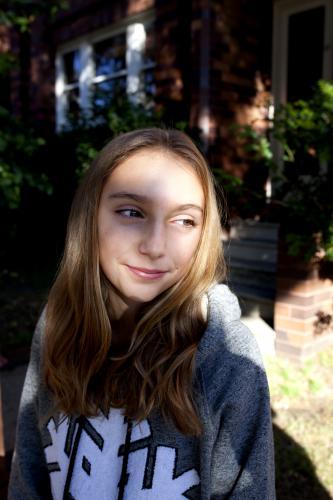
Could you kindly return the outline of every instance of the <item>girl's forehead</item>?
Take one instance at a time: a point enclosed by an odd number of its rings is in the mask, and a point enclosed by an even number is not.
[[[156,198],[179,198],[189,203],[193,200],[197,203],[203,203],[203,190],[202,183],[194,167],[189,162],[177,155],[163,150],[158,150],[144,149],[132,155],[117,166],[111,173],[103,189],[111,195],[117,192],[129,192]]]
[[[163,161],[165,166],[170,165],[179,165],[186,166],[191,169],[195,169],[194,165],[188,160],[184,158],[181,154],[168,149],[163,148],[151,147],[146,147],[148,148],[143,148],[131,154],[124,160],[119,163],[118,168],[129,162],[131,163],[145,161],[149,161],[155,163],[159,161]]]
[[[197,179],[201,184],[196,168],[190,161],[171,151],[166,150],[145,148],[131,155],[116,166],[109,176],[113,181],[123,178],[135,178],[141,181],[157,175],[161,178],[173,176],[178,178],[193,177]]]

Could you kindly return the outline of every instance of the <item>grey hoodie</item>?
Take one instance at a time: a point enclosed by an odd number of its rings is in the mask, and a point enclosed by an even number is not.
[[[90,418],[76,416],[45,419],[52,409],[52,395],[45,386],[40,374],[40,346],[44,323],[43,315],[38,323],[32,344],[31,357],[22,396],[17,429],[17,436],[9,487],[9,500],[66,499],[86,500],[93,497],[99,500],[141,499],[174,500],[185,498],[200,499],[275,500],[274,458],[268,386],[259,352],[252,334],[240,321],[240,309],[236,298],[225,285],[217,285],[208,292],[208,323],[199,345],[196,357],[196,369],[194,383],[197,407],[203,426],[201,438],[185,437],[169,422],[165,422],[158,411],[152,412],[148,419],[139,424],[126,420],[120,410],[111,409],[109,414]]]

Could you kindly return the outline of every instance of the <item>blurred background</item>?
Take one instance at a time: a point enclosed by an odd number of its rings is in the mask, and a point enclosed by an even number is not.
[[[0,215],[1,219],[0,272],[0,364],[2,403],[0,407],[0,498],[5,492],[14,440],[17,407],[35,323],[45,302],[61,257],[71,200],[82,175],[102,146],[116,134],[145,126],[177,127],[190,135],[206,157],[230,209],[223,220],[225,249],[229,268],[228,283],[240,299],[244,321],[257,338],[265,360],[271,389],[276,447],[278,499],[333,499],[333,388],[331,378],[333,362],[333,0],[113,0],[78,0],[58,1],[0,0]]]

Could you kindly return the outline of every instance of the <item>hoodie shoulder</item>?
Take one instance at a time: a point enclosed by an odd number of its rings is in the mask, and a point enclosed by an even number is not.
[[[226,358],[230,357],[231,354],[237,356],[244,357],[261,366],[262,366],[261,358],[257,344],[253,334],[241,321],[241,311],[237,297],[233,294],[227,285],[219,284],[211,288],[208,292],[208,311],[207,326],[198,347],[197,360],[197,365],[201,365],[205,360],[205,365],[210,357],[211,361],[218,356],[220,363],[226,362]]]
[[[207,414],[210,418],[220,415],[228,405],[248,411],[251,404],[263,398],[267,399],[268,392],[266,375],[258,345],[252,332],[240,320],[240,308],[236,296],[224,285],[219,285],[210,290],[208,297],[209,302],[208,311],[208,323],[198,347],[196,362],[196,374],[200,389],[207,406]]]

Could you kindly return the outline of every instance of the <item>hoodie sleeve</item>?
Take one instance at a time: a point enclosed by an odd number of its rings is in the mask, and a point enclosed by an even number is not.
[[[274,453],[269,393],[266,376],[256,344],[252,334],[239,320],[226,325],[227,332],[223,331],[224,341],[202,368],[202,379],[206,400],[206,419],[210,443],[209,450],[206,444],[205,454],[209,453],[210,457],[202,457],[202,460],[210,461],[209,480],[209,494],[203,496],[212,500],[222,499],[243,500],[275,500]]]
[[[46,500],[52,497],[50,493],[49,478],[39,428],[39,417],[41,411],[39,394],[42,386],[40,360],[41,340],[41,336],[44,325],[44,319],[45,313],[43,313],[37,325],[34,335],[32,343],[30,360],[23,388],[19,411],[16,434],[16,443],[12,462],[8,494],[8,500],[36,500],[41,499]]]

